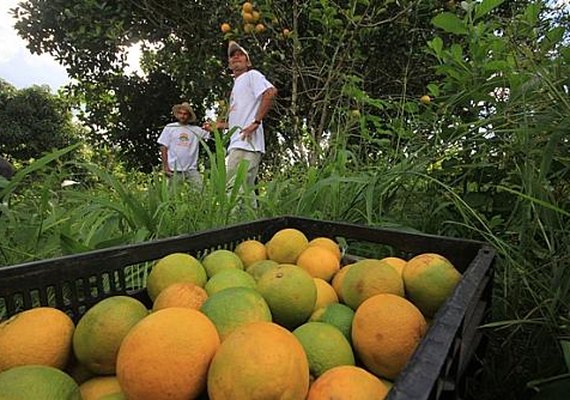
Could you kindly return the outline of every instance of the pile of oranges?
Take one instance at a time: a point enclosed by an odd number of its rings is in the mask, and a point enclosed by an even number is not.
[[[152,302],[152,308],[129,296],[113,296],[101,301],[88,310],[75,325],[66,314],[54,308],[42,307],[25,311],[0,324],[0,393],[28,393],[35,398],[47,398],[108,399],[192,399],[196,398],[223,399],[378,399],[384,398],[427,331],[430,320],[454,289],[462,276],[448,260],[437,254],[425,253],[408,260],[395,257],[380,259],[363,259],[347,264],[338,243],[327,236],[310,239],[297,228],[278,230],[266,244],[254,239],[242,241],[233,250],[217,249],[200,259],[184,253],[174,253],[156,261],[147,279],[147,292]]]

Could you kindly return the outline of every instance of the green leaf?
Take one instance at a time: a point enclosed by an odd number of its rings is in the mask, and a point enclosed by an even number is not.
[[[443,42],[441,38],[439,37],[435,37],[432,41],[428,42],[429,47],[434,51],[435,55],[439,58],[441,58],[443,47]]]
[[[454,14],[448,12],[444,12],[436,16],[431,20],[433,25],[450,33],[465,35],[467,32],[466,23]]]
[[[505,1],[503,0],[484,0],[481,4],[476,7],[475,16],[475,20],[487,14],[500,5]]]

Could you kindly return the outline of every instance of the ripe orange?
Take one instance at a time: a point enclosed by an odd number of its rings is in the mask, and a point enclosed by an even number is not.
[[[254,25],[250,23],[247,23],[243,25],[243,29],[245,33],[251,33],[255,30],[255,26]]]
[[[340,269],[340,264],[336,254],[324,246],[313,245],[308,247],[300,253],[297,259],[296,264],[307,271],[311,276],[322,279],[326,281],[330,281],[335,273]]]
[[[430,104],[431,103],[431,99],[429,95],[424,95],[420,97],[420,102],[426,105]]]
[[[406,293],[411,300],[422,312],[425,316],[429,318],[433,317],[439,308],[451,294],[460,280],[462,276],[449,261],[444,257],[440,255],[431,253],[425,253],[414,257],[406,263],[402,274],[404,282]]]
[[[296,265],[288,264],[282,264],[265,273],[257,282],[257,288],[268,304],[275,322],[289,329],[293,329],[306,321],[310,316],[313,310],[317,296],[317,290],[314,282],[311,276],[304,270]]]
[[[380,379],[363,369],[355,366],[339,366],[329,370],[322,375],[312,384],[308,394],[307,400],[321,400],[336,399],[341,400],[345,399],[364,400],[380,400],[385,398],[389,390]]]
[[[245,325],[237,329],[225,339],[212,360],[208,374],[208,394],[211,399],[222,400],[254,400],[275,399],[304,400],[307,394],[309,385],[309,366],[303,347],[291,332],[271,322],[257,322]]]
[[[263,24],[259,23],[255,25],[255,32],[257,33],[261,33],[265,31],[265,26]]]
[[[266,245],[268,258],[282,264],[286,263],[289,264],[294,264],[301,253],[308,245],[308,240],[304,234],[304,233],[296,229],[290,228],[286,228],[275,233]]]
[[[400,276],[402,275],[405,264],[406,265],[407,261],[401,258],[395,257],[386,257],[380,260],[381,261],[386,262],[399,272]]]
[[[241,260],[243,264],[245,269],[246,269],[255,263],[267,259],[267,252],[264,244],[259,241],[255,240],[247,240],[242,242],[237,245],[234,251],[238,256]]]
[[[84,365],[92,372],[96,374],[114,374],[115,370],[117,354],[122,341],[134,325],[148,315],[148,310],[142,302],[127,296],[112,296],[97,303],[85,313],[78,323],[73,336],[73,347],[74,353],[80,363]]]
[[[242,4],[242,8],[243,12],[252,13],[253,11],[253,4],[250,2],[245,2]]]
[[[221,24],[221,30],[223,33],[227,33],[231,31],[231,27],[229,23],[225,23]]]
[[[367,259],[355,262],[346,274],[342,283],[341,291],[344,302],[354,310],[365,300],[379,293],[392,293],[400,296],[404,296],[404,287],[402,279],[400,275],[395,269],[385,262],[374,259]]]
[[[318,237],[311,240],[308,245],[311,246],[322,246],[327,248],[333,252],[336,256],[339,262],[342,256],[340,248],[338,244],[333,240],[329,238],[325,237]]]
[[[63,369],[67,363],[70,355],[73,332],[75,327],[73,322],[69,316],[60,310],[49,307],[38,307],[18,313],[0,324],[0,372],[21,365],[43,365]]]
[[[350,344],[341,331],[332,325],[321,322],[307,322],[294,330],[293,333],[305,350],[309,364],[309,369],[312,377],[318,377],[331,368],[342,365],[355,365],[354,355]]]
[[[334,303],[338,303],[338,297],[333,287],[328,283],[322,279],[318,278],[313,278],[317,291],[317,296],[315,304],[313,308],[313,312],[330,304]]]
[[[207,278],[206,272],[202,264],[195,258],[189,254],[181,253],[173,253],[157,261],[153,267],[147,279],[147,290],[150,297],[153,302],[160,292],[168,286],[174,283],[185,282],[189,282],[202,287],[205,285]]]
[[[256,11],[252,11],[252,14],[254,22],[258,22],[260,20],[261,16],[260,12]]]
[[[343,282],[346,275],[346,274],[352,266],[354,264],[350,264],[348,265],[344,265],[346,266],[340,268],[340,270],[336,272],[332,279],[331,283],[336,292],[340,302],[344,302],[344,299],[342,295],[342,282]]]
[[[251,12],[247,12],[243,11],[242,14],[243,21],[246,23],[251,24],[255,22],[253,14]]]
[[[206,271],[208,278],[212,277],[216,274],[223,270],[230,269],[236,269],[243,270],[244,266],[239,256],[235,253],[229,250],[221,249],[212,252],[208,254],[203,258],[202,263]]]
[[[404,298],[393,294],[378,294],[364,301],[356,310],[352,326],[352,341],[354,349],[367,369],[376,375],[390,379],[395,379],[407,363],[426,331],[427,327],[425,319],[419,310],[410,302]]]
[[[143,400],[172,399],[183,399],[196,398],[205,390],[208,367],[220,343],[218,334],[214,325],[205,315],[198,311],[186,308],[167,308],[150,314],[134,326],[122,342],[117,359],[117,377],[125,397]]]
[[[232,332],[241,326],[249,323],[262,321],[271,322],[272,316],[269,308],[266,302],[260,294],[255,290],[251,288],[241,287],[233,287],[218,292],[209,297],[200,309],[214,324],[222,342]]]
[[[161,309],[173,307],[185,307],[198,310],[206,300],[208,298],[208,294],[205,289],[192,283],[186,282],[175,283],[162,290],[153,303],[153,311],[157,311]]]
[[[79,388],[83,400],[98,400],[104,395],[116,393],[121,391],[120,385],[116,376],[97,376],[81,384]]]

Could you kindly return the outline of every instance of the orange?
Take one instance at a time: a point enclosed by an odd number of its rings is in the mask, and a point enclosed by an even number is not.
[[[240,326],[249,323],[263,321],[271,322],[272,316],[269,308],[263,297],[255,290],[251,288],[241,287],[236,287],[223,290],[214,294],[208,298],[201,308],[201,310],[214,324],[222,341],[232,332]]]
[[[0,399],[7,400],[19,400],[17,399],[33,400],[37,399],[56,400],[62,399],[69,400],[82,400],[78,385],[69,375],[59,369],[42,365],[26,365],[14,367],[0,373]]]
[[[404,298],[393,294],[378,294],[364,301],[356,310],[352,326],[352,343],[357,354],[368,370],[376,375],[392,380],[396,378],[407,363],[427,330],[426,322],[422,314],[411,302]]]
[[[317,296],[315,304],[313,308],[313,312],[319,309],[324,307],[329,304],[334,303],[338,303],[338,297],[333,287],[327,282],[322,279],[318,278],[313,278],[317,291]]]
[[[332,325],[320,322],[307,322],[294,330],[293,333],[297,338],[305,350],[309,364],[309,369],[312,377],[318,377],[331,368],[342,365],[355,365],[354,355],[350,344],[341,331]]]
[[[167,287],[158,295],[153,304],[153,311],[157,311],[161,309],[172,307],[185,307],[198,310],[206,300],[208,298],[208,294],[205,289],[192,283],[186,282],[175,283]]]
[[[381,261],[386,262],[399,272],[400,275],[402,275],[405,264],[406,265],[407,261],[403,259],[396,257],[386,257],[380,260]]]
[[[256,262],[268,259],[267,258],[267,252],[264,244],[259,241],[255,240],[246,240],[237,245],[234,251],[238,256],[241,260],[243,264],[245,269],[246,269],[250,266]]]
[[[231,28],[230,24],[226,23],[223,23],[221,26],[221,31],[224,33],[230,32]]]
[[[83,400],[98,400],[104,395],[116,393],[121,391],[120,385],[116,376],[99,376],[91,379],[81,384],[79,388]]]
[[[296,229],[290,228],[286,228],[275,233],[266,245],[268,258],[282,264],[294,264],[301,253],[308,245],[308,240],[304,233]]]
[[[208,390],[209,398],[219,400],[254,400],[275,399],[304,400],[307,394],[309,385],[309,366],[303,347],[291,332],[271,322],[257,322],[245,325],[237,329],[224,340],[212,361],[208,374]]]
[[[254,21],[254,17],[252,13],[248,12],[242,12],[242,17],[245,23],[252,24],[252,23],[256,21]]]
[[[329,370],[322,375],[312,384],[306,400],[328,400],[332,399],[339,400],[380,400],[385,398],[389,392],[389,388],[378,378],[360,367],[352,366],[339,366]]]
[[[223,249],[219,249],[212,252],[208,254],[203,258],[202,263],[206,271],[208,278],[212,277],[216,274],[224,270],[231,269],[236,269],[243,270],[244,266],[241,260],[238,255],[231,251]]]
[[[253,4],[250,2],[245,2],[242,4],[242,8],[243,12],[252,13],[253,11]]]
[[[296,262],[296,264],[307,271],[311,276],[322,279],[326,281],[330,281],[335,273],[340,269],[340,265],[339,260],[333,252],[324,246],[313,245],[306,248],[299,256]]]
[[[260,33],[264,32],[266,28],[264,27],[266,26],[261,23],[259,23],[255,25],[255,31],[256,33]],[[253,15],[254,21],[257,19]]]
[[[334,326],[342,332],[349,342],[352,340],[351,335],[352,323],[355,312],[349,307],[343,304],[337,303],[332,303],[322,308],[318,309],[311,315],[310,320],[311,321],[328,323]]]
[[[136,299],[126,296],[112,296],[97,303],[85,313],[78,323],[73,336],[73,347],[76,358],[92,372],[98,374],[114,374],[115,370],[117,353],[123,339],[134,325],[146,316],[148,312],[145,305]]]
[[[279,264],[272,260],[263,260],[255,263],[250,266],[246,269],[246,272],[253,276],[257,282],[261,276],[266,272],[271,269],[278,266]]]
[[[67,363],[70,355],[74,324],[68,315],[58,309],[47,307],[40,307],[20,312],[0,324],[0,372],[16,366],[31,364],[42,365],[63,369]]]
[[[392,293],[400,296],[404,296],[404,287],[402,279],[399,273],[387,263],[376,259],[364,259],[353,264],[349,271],[346,274],[342,283],[341,290],[344,303],[354,310],[365,300],[377,294],[384,293]]]
[[[265,273],[257,282],[257,288],[268,304],[275,322],[289,329],[293,329],[303,323],[310,317],[316,301],[317,295],[317,289],[312,277],[306,271],[299,267],[291,264],[282,264]]]
[[[97,400],[128,400],[122,392],[118,392],[116,393],[108,394],[101,397]]]
[[[321,246],[327,248],[333,252],[336,256],[339,261],[340,261],[342,256],[340,247],[339,246],[335,241],[329,238],[325,237],[318,237],[311,240],[308,245],[311,246]]]
[[[208,280],[205,286],[206,293],[210,296],[224,289],[232,287],[243,287],[256,288],[256,281],[252,276],[243,270],[235,269],[227,269],[218,273]]]
[[[147,292],[153,302],[161,291],[173,283],[186,282],[192,283],[201,287],[205,285],[207,279],[206,272],[200,261],[188,254],[182,253],[173,253],[157,261],[153,267],[147,279]]]
[[[414,257],[406,263],[402,276],[403,277],[406,293],[411,300],[422,312],[425,316],[429,318],[433,317],[439,308],[452,293],[462,276],[449,261],[444,257],[440,255],[431,253],[424,253]]]
[[[117,377],[125,397],[141,400],[182,399],[196,398],[205,390],[208,367],[220,343],[216,328],[210,320],[199,311],[187,308],[167,308],[150,314],[133,327],[121,344],[117,360]]]
[[[331,283],[336,292],[339,299],[339,303],[344,301],[341,288],[342,288],[342,283],[346,274],[353,264],[350,264],[340,268],[340,270],[336,272],[332,279]]]

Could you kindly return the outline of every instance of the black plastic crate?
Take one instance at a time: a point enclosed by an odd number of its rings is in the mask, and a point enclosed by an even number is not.
[[[417,254],[429,252],[441,254],[450,260],[463,275],[451,297],[446,301],[432,321],[430,328],[405,369],[401,373],[388,397],[393,400],[440,399],[460,399],[468,377],[466,373],[475,353],[481,351],[482,336],[478,329],[484,320],[490,305],[492,280],[495,252],[490,246],[482,242],[368,227],[359,225],[288,216],[273,218],[138,244],[116,247],[74,255],[0,268],[0,321],[20,311],[39,306],[52,306],[64,310],[76,321],[94,304],[103,299],[114,295],[125,294],[135,297],[150,305],[150,301],[144,289],[146,277],[154,261],[173,252],[185,252],[199,258],[216,249],[232,249],[243,240],[256,239],[266,243],[276,231],[285,228],[296,228],[304,232],[309,239],[319,236],[334,238],[344,244],[347,254],[360,257],[379,258],[391,255],[408,259]]]

